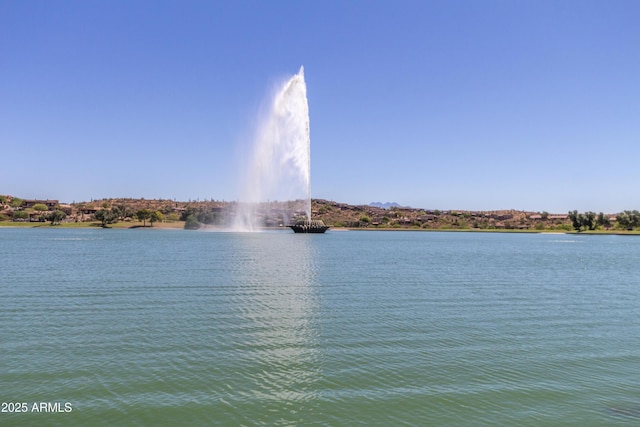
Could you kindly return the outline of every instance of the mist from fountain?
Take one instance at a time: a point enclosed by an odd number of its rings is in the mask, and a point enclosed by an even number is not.
[[[300,71],[278,87],[271,99],[266,110],[259,120],[250,158],[246,159],[248,164],[234,225],[235,230],[252,231],[263,225],[263,218],[259,217],[265,212],[273,212],[274,206],[279,209],[285,222],[291,222],[291,213],[304,212],[307,221],[311,221],[310,168],[310,141],[309,112],[303,66]]]

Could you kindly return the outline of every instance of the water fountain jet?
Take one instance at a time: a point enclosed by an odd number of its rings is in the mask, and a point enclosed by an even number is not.
[[[258,217],[274,210],[273,206],[280,206],[282,221],[290,225],[296,217],[306,219],[295,222],[307,224],[309,229],[315,221],[311,222],[310,167],[310,138],[309,113],[303,66],[298,73],[282,84],[274,94],[267,110],[259,124],[255,138],[247,176],[235,222],[235,229],[250,231],[257,229],[265,222]],[[276,203],[272,200],[283,200],[287,203]]]

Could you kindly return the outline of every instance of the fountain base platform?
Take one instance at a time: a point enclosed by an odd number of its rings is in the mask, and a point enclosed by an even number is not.
[[[294,224],[288,226],[296,233],[325,233],[330,227],[324,224],[323,220],[307,220],[305,221],[299,221]]]

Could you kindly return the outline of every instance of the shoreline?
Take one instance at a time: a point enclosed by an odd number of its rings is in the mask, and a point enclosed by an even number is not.
[[[522,234],[533,234],[582,235],[640,235],[640,230],[599,230],[577,231],[540,230],[503,229],[441,229],[395,228],[332,228],[329,230],[352,231],[405,231],[428,232],[455,232],[486,233],[499,233]]]
[[[484,211],[446,210],[394,206],[388,209],[374,205],[355,205],[322,199],[311,199],[311,216],[335,228],[352,229],[366,228],[402,230],[414,230],[419,229],[448,231],[457,230],[480,231],[495,230],[507,232],[544,232],[548,231],[573,232],[578,223],[581,229],[598,228],[609,234],[636,234],[626,232],[627,227],[634,227],[640,230],[640,211],[625,211],[615,214],[608,214],[591,212],[579,213],[575,210],[559,214],[555,213],[509,209]],[[108,218],[116,217],[126,224],[119,223],[107,225],[112,228],[130,228],[142,225],[137,219],[151,218],[150,213],[156,213],[154,227],[163,228],[183,228],[183,220],[190,219],[189,223],[194,225],[194,218],[207,229],[219,229],[220,224],[232,223],[242,206],[239,202],[209,200],[183,201],[156,199],[105,198],[88,202],[74,202],[70,204],[60,204],[58,200],[30,200],[0,195],[0,226],[31,227],[42,223],[11,223],[13,219],[29,222],[47,218],[65,218],[62,227],[83,227],[100,226],[104,215],[109,212]],[[286,222],[302,213],[285,202],[262,202],[255,205],[256,219],[261,219],[270,227]],[[56,210],[66,215],[57,214],[51,217]],[[72,225],[68,222],[83,221]],[[158,220],[168,221],[169,225]]]
[[[332,227],[328,230],[337,232],[348,231],[385,232],[405,232],[409,231],[424,232],[450,232],[457,233],[461,232],[476,233],[500,233],[523,234],[546,234],[569,235],[607,235],[640,236],[640,230],[604,230],[574,231],[543,230],[519,229],[475,229],[471,228],[463,229],[446,228],[436,229],[412,228],[396,228],[388,227],[384,228]],[[171,229],[180,230],[184,229],[184,221],[162,222],[157,222],[152,226],[138,222],[126,222],[111,224],[102,228],[99,222],[65,223],[53,225],[47,223],[0,221],[0,228],[20,228],[27,229],[38,228],[61,229],[140,229],[144,230],[165,229]],[[199,229],[190,231],[231,231],[222,227],[206,226]],[[259,231],[285,230],[289,227],[260,227]]]
[[[67,229],[99,229],[103,228],[108,229],[184,229],[184,221],[166,222],[156,222],[152,227],[148,223],[144,226],[142,222],[135,221],[110,224],[105,227],[102,227],[99,222],[73,222],[51,225],[50,222],[22,222],[0,221],[0,228],[23,228],[27,229],[36,228],[49,228],[54,229],[58,228]]]

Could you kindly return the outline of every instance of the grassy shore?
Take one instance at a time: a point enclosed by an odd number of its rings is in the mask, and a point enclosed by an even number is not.
[[[591,230],[583,231],[567,230],[569,231],[550,229],[546,230],[528,229],[479,229],[467,228],[463,229],[457,228],[441,228],[437,229],[431,228],[400,228],[392,227],[384,228],[380,227],[372,228],[345,228],[340,227],[331,229],[339,230],[360,231],[408,231],[431,232],[462,232],[485,233],[505,233],[528,234],[562,234],[585,235],[640,235],[640,230],[621,230],[617,229],[603,230]]]
[[[626,230],[612,229],[606,230],[570,231],[526,229],[504,229],[442,228],[436,229],[387,227],[389,228],[376,227],[360,228],[332,227],[332,230],[341,231],[410,231],[433,232],[456,232],[523,233],[530,234],[543,233],[564,234],[587,235],[640,235],[640,230]],[[21,228],[101,228],[100,222],[64,222],[60,224],[52,225],[48,222],[22,222],[0,221],[0,227]],[[152,227],[147,223],[135,221],[130,222],[119,222],[114,224],[110,224],[105,228],[118,229],[184,229],[184,221],[155,222]],[[205,227],[202,229],[213,229],[217,227]]]
[[[60,224],[53,225],[49,222],[22,222],[0,221],[0,227],[25,228],[101,228],[101,222],[64,222]],[[131,228],[140,229],[180,229],[184,228],[184,221],[162,222],[155,222],[152,228],[148,222],[145,223],[136,221],[129,222],[120,222],[113,224],[109,224],[106,228],[121,229],[127,229]]]

